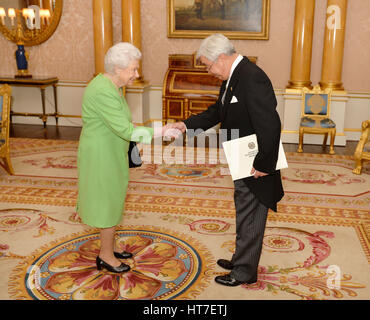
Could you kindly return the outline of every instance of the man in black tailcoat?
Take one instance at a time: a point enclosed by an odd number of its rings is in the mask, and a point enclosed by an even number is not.
[[[263,70],[236,52],[231,42],[224,36],[220,34],[214,34],[203,40],[196,57],[207,67],[208,72],[223,81],[220,90],[218,100],[205,111],[197,115],[192,116],[182,122],[176,123],[172,126],[191,136],[197,128],[206,130],[220,123],[223,131],[239,130],[239,138],[256,133],[258,145],[258,153],[255,158],[252,171],[253,176],[234,181],[234,199],[236,211],[236,248],[231,260],[219,259],[216,264],[232,272],[215,278],[216,283],[228,286],[236,286],[244,283],[248,284],[255,283],[257,279],[258,264],[260,259],[267,216],[269,208],[276,212],[278,203],[284,195],[279,169],[275,171],[278,155],[281,127],[280,119],[276,110],[277,102],[271,82]],[[231,135],[227,134],[227,140],[231,139]]]

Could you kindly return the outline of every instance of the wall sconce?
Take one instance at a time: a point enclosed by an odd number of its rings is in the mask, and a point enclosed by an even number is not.
[[[31,41],[39,37],[42,32],[48,27],[50,18],[50,11],[47,9],[40,9],[37,5],[32,5],[27,8],[19,9],[9,8],[7,16],[4,8],[0,6],[0,25],[7,30],[7,32],[14,38],[18,48],[15,53],[18,72],[14,77],[22,77],[29,78],[33,76],[28,73],[28,54],[24,48],[25,41]],[[7,26],[5,23],[5,18],[10,19],[11,26]],[[22,24],[22,16],[24,20],[24,24]]]

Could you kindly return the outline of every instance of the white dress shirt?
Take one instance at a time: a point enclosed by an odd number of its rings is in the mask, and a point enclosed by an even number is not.
[[[229,78],[228,78],[225,90],[223,94],[222,100],[222,104],[224,104],[224,101],[226,93],[228,88],[229,82],[236,67],[240,62],[243,58],[243,56],[239,54],[235,60],[234,61],[231,67],[230,72]]]

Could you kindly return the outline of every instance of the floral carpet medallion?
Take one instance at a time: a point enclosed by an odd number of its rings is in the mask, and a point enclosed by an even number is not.
[[[364,178],[352,175],[338,174],[329,170],[318,169],[306,168],[294,168],[289,171],[284,172],[283,180],[294,182],[304,183],[309,184],[321,184],[329,186],[335,186],[339,184],[345,185],[348,184],[364,184],[367,182]]]
[[[56,300],[125,300],[152,299],[156,300],[169,299],[185,299],[196,296],[209,279],[206,274],[210,264],[215,262],[206,249],[192,238],[181,235],[173,235],[161,228],[148,228],[147,226],[140,229],[134,226],[132,230],[118,230],[116,239],[119,250],[133,253],[133,258],[123,261],[132,268],[129,272],[121,274],[110,273],[104,269],[100,271],[96,268],[96,258],[99,252],[100,242],[98,233],[76,234],[56,241],[34,253],[17,266],[9,282],[10,291],[16,299]]]
[[[72,225],[81,222],[79,221],[73,221],[72,218],[67,221],[65,221],[52,217],[52,213],[34,209],[20,208],[15,208],[11,209],[6,209],[0,210],[0,232],[6,232],[10,233],[15,234],[20,231],[24,231],[29,230],[30,232],[35,231],[33,235],[34,239],[40,237],[46,234],[54,234],[56,228],[50,226],[48,222],[57,222]]]
[[[144,174],[140,177],[146,179],[151,179],[154,177],[159,180],[177,182],[186,181],[190,181],[194,182],[198,181],[207,182],[214,184],[220,182],[217,180],[225,178],[220,171],[220,165],[212,164],[180,164],[162,165],[150,164],[138,169]]]
[[[191,231],[193,231],[197,232],[201,234],[212,235],[219,235],[230,234],[230,232],[226,232],[229,231],[231,224],[221,220],[215,219],[204,219],[202,220],[197,220],[192,222],[188,224],[190,228]]]
[[[42,225],[45,222],[41,215],[41,211],[37,210],[29,209],[8,209],[4,210],[0,210],[0,232],[16,232],[20,230],[29,229]]]

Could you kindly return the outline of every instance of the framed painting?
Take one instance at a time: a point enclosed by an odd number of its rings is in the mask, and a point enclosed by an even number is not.
[[[230,39],[253,39],[268,40],[269,34],[270,0],[167,0],[168,8],[168,38],[204,38],[214,33],[222,33]]]

